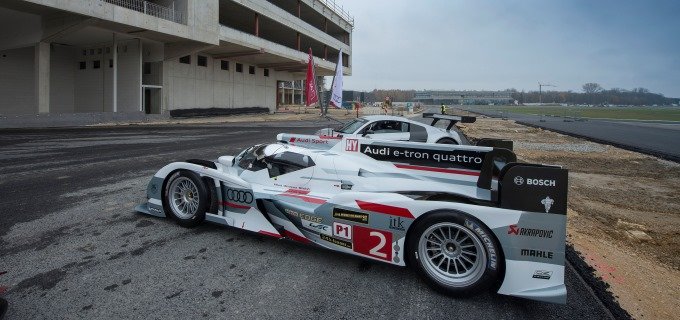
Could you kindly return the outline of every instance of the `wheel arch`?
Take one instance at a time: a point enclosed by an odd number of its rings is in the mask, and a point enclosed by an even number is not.
[[[407,267],[411,267],[411,262],[408,254],[407,253],[410,249],[408,240],[413,234],[414,230],[418,224],[422,222],[426,217],[436,213],[445,212],[455,212],[474,219],[476,223],[479,223],[489,230],[489,234],[497,244],[498,251],[497,255],[498,271],[499,276],[496,283],[492,286],[493,290],[497,291],[504,281],[506,276],[505,255],[503,246],[498,238],[491,228],[480,219],[464,210],[453,208],[438,208],[426,212],[418,216],[409,227],[406,232],[404,243],[404,259]]]
[[[209,191],[208,195],[209,197],[209,206],[208,213],[218,213],[214,212],[218,206],[218,201],[220,200],[219,189],[215,185],[216,178],[208,176],[202,175],[199,173],[187,168],[175,168],[167,173],[163,179],[161,187],[161,200],[164,212],[168,216],[169,205],[167,204],[166,189],[167,185],[171,177],[177,173],[183,171],[187,171],[192,172],[198,175],[206,187]]]

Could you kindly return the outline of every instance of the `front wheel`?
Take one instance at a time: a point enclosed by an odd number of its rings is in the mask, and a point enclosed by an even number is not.
[[[425,281],[436,290],[449,295],[458,296],[474,294],[486,289],[495,284],[500,272],[500,246],[489,229],[476,219],[463,213],[452,211],[443,211],[427,214],[414,228],[407,240],[407,254],[412,266]]]
[[[209,201],[208,190],[198,175],[194,172],[182,170],[172,175],[169,180],[165,191],[165,201],[169,209],[171,215],[179,225],[186,227],[193,227],[199,224],[204,220]]]

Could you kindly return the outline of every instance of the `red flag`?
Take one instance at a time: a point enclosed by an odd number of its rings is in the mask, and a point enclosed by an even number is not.
[[[312,50],[310,47],[309,52],[309,58],[306,79],[305,96],[306,94],[306,105],[309,106],[319,101],[318,96],[316,83],[315,79],[314,64],[313,59]]]

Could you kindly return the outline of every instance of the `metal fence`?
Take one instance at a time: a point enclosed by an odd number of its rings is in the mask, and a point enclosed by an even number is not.
[[[101,1],[136,11],[163,19],[183,24],[186,24],[186,16],[181,12],[176,11],[174,8],[174,1],[171,7],[166,7],[144,0],[101,0]]]
[[[354,17],[349,14],[349,12],[345,11],[343,7],[336,4],[335,0],[320,0],[320,2],[324,4],[331,9],[342,18],[348,22],[352,26],[350,27],[354,28]]]

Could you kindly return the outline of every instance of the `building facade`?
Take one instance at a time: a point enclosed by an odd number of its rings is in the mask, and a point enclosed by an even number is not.
[[[177,110],[218,108],[225,109],[260,107],[274,110],[281,101],[281,83],[304,79],[309,47],[313,50],[317,75],[333,75],[341,48],[344,74],[351,75],[351,43],[354,19],[333,2],[326,0],[32,0],[1,0],[0,6],[0,116],[96,113],[128,113],[167,114]]]
[[[429,105],[436,104],[454,104],[458,105],[489,104],[508,104],[512,103],[511,91],[506,90],[504,91],[417,91],[415,94],[414,101]]]

